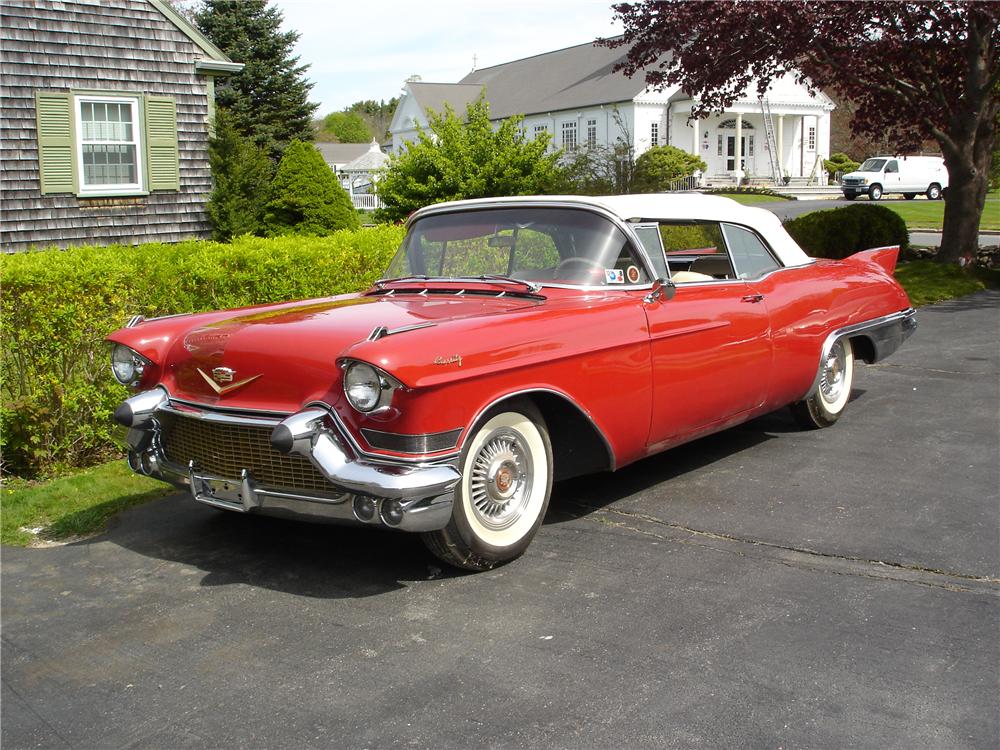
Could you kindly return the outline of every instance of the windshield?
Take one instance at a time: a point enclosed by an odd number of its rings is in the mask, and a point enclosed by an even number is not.
[[[608,219],[585,210],[535,207],[474,210],[429,216],[414,222],[383,279],[391,279],[411,276],[464,280],[493,276],[534,282],[579,285],[630,285],[648,283],[650,278],[624,233]]]
[[[870,158],[865,161],[859,168],[857,171],[862,172],[881,172],[887,160],[886,159]]]

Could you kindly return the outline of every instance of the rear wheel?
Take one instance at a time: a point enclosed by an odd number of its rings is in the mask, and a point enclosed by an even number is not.
[[[821,362],[818,376],[819,380],[815,393],[805,400],[792,404],[791,409],[798,423],[804,428],[813,429],[828,427],[835,423],[844,411],[850,396],[853,379],[854,362],[852,345],[849,339],[838,339]]]
[[[915,199],[916,195],[916,193],[904,193],[904,198],[907,200],[911,200]]]
[[[926,195],[929,200],[936,200],[940,199],[942,195],[942,191],[940,185],[934,183],[929,186],[926,192]]]
[[[869,198],[873,201],[877,201],[881,199],[883,192],[881,186],[876,184],[871,186],[868,191]]]
[[[550,440],[541,413],[529,402],[518,402],[487,415],[467,440],[460,459],[462,479],[457,489],[451,520],[443,530],[423,534],[424,542],[433,554],[450,565],[470,570],[487,570],[522,555],[541,525],[548,505],[552,483],[552,452]]]

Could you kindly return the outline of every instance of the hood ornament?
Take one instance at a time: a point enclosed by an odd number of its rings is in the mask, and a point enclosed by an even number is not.
[[[245,385],[261,377],[261,373],[237,382],[232,382],[236,372],[230,368],[224,367],[217,367],[212,370],[212,376],[207,375],[201,368],[196,368],[198,372],[209,386],[212,388],[217,395],[221,396]],[[229,385],[221,386],[217,383],[230,383]]]

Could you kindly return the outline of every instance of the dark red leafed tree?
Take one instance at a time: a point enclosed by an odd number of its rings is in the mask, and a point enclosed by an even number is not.
[[[772,79],[788,73],[813,88],[833,90],[858,104],[850,126],[857,135],[888,136],[900,155],[917,149],[928,138],[938,142],[950,175],[939,260],[952,262],[977,245],[979,220],[984,209],[990,164],[1000,117],[1000,2],[903,2],[895,0],[834,0],[818,1],[744,0],[688,2],[681,0],[647,1],[612,5],[615,15],[625,23],[622,38],[601,41],[602,45],[629,47],[622,70],[630,76],[643,70],[647,83],[655,86],[678,85],[701,101],[695,115],[724,110],[755,80],[761,96]]]

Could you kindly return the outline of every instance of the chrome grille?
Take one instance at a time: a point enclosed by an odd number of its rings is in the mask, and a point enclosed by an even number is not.
[[[307,458],[297,455],[285,455],[274,450],[269,443],[272,427],[212,422],[162,411],[156,416],[161,428],[160,437],[163,451],[169,462],[185,467],[194,459],[196,470],[219,477],[238,481],[244,468],[250,471],[255,481],[262,486],[277,489],[329,492],[332,486]]]

